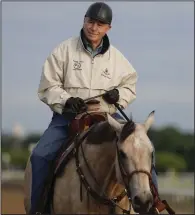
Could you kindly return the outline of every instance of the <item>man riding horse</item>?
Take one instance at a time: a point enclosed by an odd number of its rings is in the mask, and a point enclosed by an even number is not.
[[[115,114],[117,110],[114,104],[118,103],[120,108],[124,109],[136,99],[136,90],[137,74],[135,70],[121,52],[111,45],[107,33],[111,29],[112,15],[112,10],[106,3],[93,3],[88,9],[85,15],[83,26],[78,37],[69,38],[57,46],[47,58],[44,64],[40,83],[38,91],[38,95],[41,101],[48,105],[53,112],[53,116],[49,125],[40,139],[33,151],[30,159],[32,167],[31,207],[30,213],[37,213],[37,203],[42,199],[41,194],[44,187],[44,183],[49,173],[49,162],[53,161],[58,151],[68,138],[68,126],[77,114],[89,110],[89,106],[86,104],[85,99],[105,93],[102,97],[97,98],[99,101],[94,110],[104,112],[111,114]],[[156,185],[156,174],[153,170],[153,179]],[[68,108],[72,113],[67,115],[66,111]],[[93,104],[91,109],[93,112]]]

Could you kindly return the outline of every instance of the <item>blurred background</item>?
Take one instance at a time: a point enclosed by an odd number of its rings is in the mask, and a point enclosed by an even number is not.
[[[108,35],[112,44],[116,47],[125,55],[135,68],[139,77],[137,85],[137,99],[125,110],[128,115],[132,114],[135,121],[144,121],[149,113],[154,109],[156,120],[149,134],[155,146],[160,196],[167,200],[177,213],[194,214],[194,163],[195,159],[194,136],[194,8],[192,2],[113,2],[109,1],[108,4],[112,7],[114,16],[111,30]],[[2,190],[1,213],[6,214],[24,214],[23,199],[23,181],[24,169],[30,152],[50,122],[52,114],[49,108],[38,100],[37,93],[43,63],[52,50],[65,39],[78,35],[83,23],[83,18],[87,8],[92,2],[2,2],[2,128],[1,151],[2,160],[1,167]]]

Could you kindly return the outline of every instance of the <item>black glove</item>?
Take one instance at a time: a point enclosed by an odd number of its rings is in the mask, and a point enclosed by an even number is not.
[[[119,101],[119,93],[118,89],[115,89],[111,90],[107,92],[103,95],[103,99],[110,104],[113,104]]]
[[[64,113],[66,108],[66,111],[68,108],[71,112],[75,113],[79,113],[83,112],[87,110],[87,106],[84,101],[84,100],[78,97],[71,97],[66,101],[64,109]]]

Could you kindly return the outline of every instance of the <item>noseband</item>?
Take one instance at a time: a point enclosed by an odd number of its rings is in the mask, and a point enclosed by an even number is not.
[[[151,172],[150,174],[148,171],[144,170],[135,170],[131,172],[128,177],[129,177],[129,180],[131,180],[131,179],[134,174],[145,173],[149,178],[149,180],[152,180]]]

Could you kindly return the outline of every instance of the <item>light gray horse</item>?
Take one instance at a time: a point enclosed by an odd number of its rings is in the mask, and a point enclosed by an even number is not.
[[[133,213],[147,213],[153,203],[153,198],[150,189],[149,178],[151,169],[152,155],[153,147],[150,140],[147,135],[147,131],[151,126],[154,120],[154,111],[149,114],[144,123],[135,123],[132,121],[126,123],[117,121],[108,114],[107,117],[107,121],[101,122],[93,128],[92,128],[87,137],[83,140],[82,145],[83,151],[88,164],[92,172],[91,175],[86,163],[80,146],[78,156],[78,158],[83,174],[91,189],[93,189],[99,196],[103,196],[111,199],[123,192],[126,187],[128,191],[127,194],[130,195],[132,208]],[[82,189],[79,175],[76,169],[76,164],[75,159],[72,158],[66,165],[62,175],[56,179],[54,188],[53,211],[57,214],[76,214],[80,213],[91,214],[106,214],[110,212],[110,207],[101,203],[96,199],[91,196],[90,191],[86,189],[84,185],[82,185]],[[25,196],[24,203],[27,214],[31,206],[30,205],[31,166],[29,162],[28,162],[25,174]],[[130,202],[127,195],[118,202],[114,213],[122,214],[121,208],[128,210],[130,205]]]

